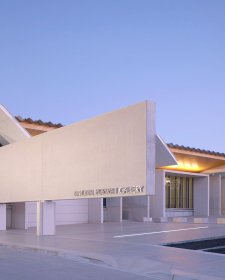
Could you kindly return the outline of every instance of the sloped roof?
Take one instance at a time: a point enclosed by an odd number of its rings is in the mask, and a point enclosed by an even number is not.
[[[205,154],[217,156],[225,157],[225,153],[222,153],[208,150],[195,148],[187,146],[179,145],[171,143],[169,143],[167,144],[169,148],[174,149],[183,150],[193,152]]]
[[[20,116],[15,116],[16,120],[20,122],[26,122],[30,124],[44,125],[45,126],[59,128],[64,126],[60,123],[53,123],[49,121],[50,122],[45,122],[41,120],[34,120],[30,118],[23,118]]]

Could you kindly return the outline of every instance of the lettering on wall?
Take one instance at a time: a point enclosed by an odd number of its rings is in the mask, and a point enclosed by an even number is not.
[[[116,187],[100,189],[101,188],[91,189],[87,189],[76,191],[74,192],[74,196],[77,197],[96,196],[102,197],[103,196],[108,196],[113,195],[111,196],[118,195],[132,195],[139,194],[144,192],[144,186],[132,186],[130,187]]]

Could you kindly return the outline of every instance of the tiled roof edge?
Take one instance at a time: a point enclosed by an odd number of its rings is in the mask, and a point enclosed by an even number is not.
[[[201,153],[218,156],[225,157],[225,153],[223,153],[207,150],[196,148],[191,147],[187,146],[179,145],[171,143],[167,143],[167,145],[169,148],[173,148],[181,150],[191,151]],[[59,128],[64,126],[60,123],[58,123],[56,124],[49,121],[50,122],[44,122],[41,120],[34,120],[30,118],[23,118],[20,116],[15,116],[16,120],[20,122],[27,122],[31,124],[43,125],[45,126]]]
[[[22,122],[26,122],[30,124],[44,125],[45,126],[59,128],[64,126],[60,123],[54,124],[56,123],[48,122],[44,122],[41,120],[34,120],[30,118],[23,118],[20,116],[16,116],[14,117],[18,120],[16,121]]]
[[[207,150],[195,148],[187,146],[179,145],[171,143],[169,143],[166,145],[170,148],[174,148],[176,149],[189,151],[201,153],[206,154],[218,156],[225,157],[225,153],[223,153]]]

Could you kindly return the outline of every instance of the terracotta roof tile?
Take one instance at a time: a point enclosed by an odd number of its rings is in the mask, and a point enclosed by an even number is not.
[[[18,116],[14,117],[18,120],[16,121],[23,122],[27,122],[31,124],[45,125],[44,126],[59,128],[64,126],[60,123],[58,123],[56,124],[49,121],[50,122],[43,122],[43,121],[39,119],[40,120],[34,120],[30,118],[23,118],[20,116]]]
[[[169,143],[166,145],[170,148],[173,148],[181,150],[185,150],[195,152],[207,154],[212,155],[218,156],[225,157],[225,153],[222,153],[208,150],[196,148],[191,147],[187,146],[179,145],[171,143]]]

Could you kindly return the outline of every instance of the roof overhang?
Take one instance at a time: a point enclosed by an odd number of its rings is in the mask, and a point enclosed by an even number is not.
[[[32,137],[30,135],[19,123],[6,109],[3,105],[0,105],[0,144],[4,146],[5,145],[23,140],[27,138]]]
[[[177,165],[177,161],[174,155],[170,150],[167,145],[162,139],[160,136],[156,134],[156,168],[157,168],[170,165]]]
[[[221,157],[205,154],[188,153],[187,151],[182,152],[180,149],[179,152],[172,150],[177,160],[178,164],[179,165],[174,165],[166,166],[165,169],[172,170],[184,171],[189,172],[196,172],[213,173],[212,170],[217,169],[215,170],[222,168],[220,167],[225,166],[225,157]]]
[[[171,170],[165,170],[165,174],[168,176],[175,176],[190,177],[205,177],[209,176],[209,174],[201,173],[187,172],[183,171]]]
[[[211,174],[221,174],[223,178],[225,175],[225,163],[224,165],[213,168],[210,169],[204,172],[204,173]]]

